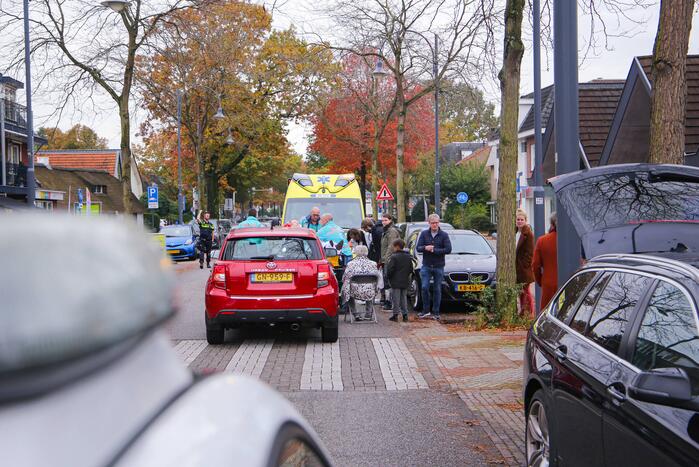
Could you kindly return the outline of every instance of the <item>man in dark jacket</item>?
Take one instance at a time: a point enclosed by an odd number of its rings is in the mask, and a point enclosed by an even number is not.
[[[373,226],[371,230],[371,235],[372,239],[370,244],[369,255],[369,259],[370,259],[378,264],[381,262],[381,241],[383,233],[383,227],[381,223],[377,221]]]
[[[410,279],[413,269],[413,265],[411,255],[404,250],[405,246],[405,242],[401,239],[397,239],[392,243],[393,253],[389,258],[385,267],[386,275],[391,286],[392,307],[393,313],[389,320],[394,321],[398,321],[398,313],[402,314],[403,322],[408,322],[407,299],[407,291],[410,285]]]
[[[440,320],[441,291],[444,274],[445,256],[451,253],[452,248],[449,236],[439,227],[440,217],[436,214],[431,214],[428,218],[430,227],[422,232],[419,237],[417,245],[417,251],[423,254],[422,266],[420,272],[423,307],[423,312],[417,317],[422,318],[431,318]],[[434,287],[432,297],[430,297],[430,279],[433,279]],[[432,305],[432,311],[430,314],[430,302]]]

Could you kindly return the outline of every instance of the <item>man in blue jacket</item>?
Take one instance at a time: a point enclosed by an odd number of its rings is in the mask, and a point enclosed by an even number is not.
[[[452,247],[448,234],[439,228],[440,218],[437,214],[432,214],[428,217],[429,225],[429,229],[424,230],[419,237],[417,245],[417,251],[423,254],[423,259],[420,273],[423,307],[422,313],[418,315],[418,318],[432,318],[438,320],[440,319],[440,310],[442,283],[444,275],[445,259],[446,255],[451,253]],[[430,301],[430,279],[433,278],[434,288],[433,295]],[[432,311],[430,314],[430,302],[432,305]]]

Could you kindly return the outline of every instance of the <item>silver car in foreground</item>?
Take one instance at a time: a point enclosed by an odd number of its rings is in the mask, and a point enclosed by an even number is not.
[[[256,466],[329,466],[328,456],[311,428],[285,398],[257,380],[231,374],[195,375],[184,366],[159,327],[174,311],[170,262],[151,240],[126,219],[96,220],[59,216],[18,215],[0,217],[0,257],[4,258],[0,274],[0,449],[3,466]],[[130,245],[129,249],[110,249],[109,245]]]

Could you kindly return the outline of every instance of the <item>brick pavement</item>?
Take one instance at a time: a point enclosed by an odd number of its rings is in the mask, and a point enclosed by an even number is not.
[[[524,461],[524,418],[521,398],[523,350],[526,332],[468,332],[459,326],[446,326],[429,323],[413,329],[413,333],[436,363],[452,389],[455,390],[470,410],[480,417],[479,423],[485,430],[507,465],[522,465]]]
[[[278,390],[284,392],[299,391],[301,388],[301,378],[305,357],[306,341],[297,339],[277,339],[275,342],[268,356],[267,361],[261,374],[260,379],[267,382]]]
[[[340,349],[340,354],[342,361],[342,366],[341,370],[343,385],[345,390],[355,390],[359,391],[374,390],[381,390],[386,389],[386,387],[380,367],[379,362],[370,338],[350,338],[344,337],[339,339]]]

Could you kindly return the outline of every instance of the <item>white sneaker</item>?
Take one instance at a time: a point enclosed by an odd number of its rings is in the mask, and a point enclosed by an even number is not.
[[[424,319],[433,317],[432,316],[432,314],[428,312],[429,313],[423,313],[419,315],[418,316],[419,319]]]

